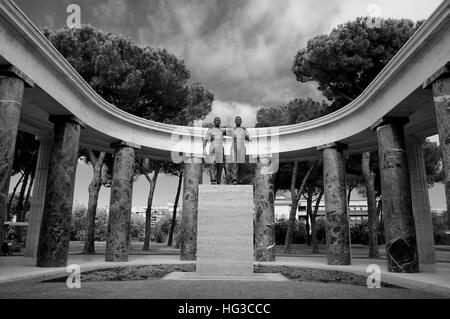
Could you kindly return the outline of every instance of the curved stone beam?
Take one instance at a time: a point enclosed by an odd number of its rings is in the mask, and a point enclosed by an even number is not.
[[[50,130],[51,126],[47,119],[49,114],[73,114],[87,125],[81,136],[80,144],[101,150],[109,149],[110,143],[120,140],[125,140],[143,146],[138,155],[161,159],[170,159],[171,152],[175,147],[188,153],[193,152],[190,148],[190,137],[195,135],[198,144],[204,132],[201,128],[184,127],[152,122],[129,114],[108,103],[95,93],[80,76],[45,38],[32,22],[28,19],[11,0],[0,0],[0,65],[12,64],[36,83],[35,88],[26,90],[21,122],[21,129],[32,131]],[[411,122],[405,129],[407,134],[428,136],[437,132],[434,112],[428,111],[433,102],[431,90],[422,89],[421,84],[438,69],[447,63],[450,55],[450,1],[445,0],[358,98],[347,106],[327,116],[301,124],[268,129],[254,129],[250,132],[254,141],[268,136],[278,141],[278,150],[281,161],[308,159],[321,156],[314,147],[337,141],[347,144],[351,153],[377,148],[376,135],[370,131],[370,126],[383,116],[410,116]],[[249,148],[249,154],[255,153],[257,148],[253,144]],[[175,138],[182,137],[181,143]]]

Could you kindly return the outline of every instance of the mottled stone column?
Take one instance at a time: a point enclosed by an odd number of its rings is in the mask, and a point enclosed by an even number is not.
[[[323,151],[323,167],[324,189],[326,216],[326,248],[327,260],[329,265],[351,265],[351,260],[350,231],[347,207],[346,185],[345,176],[345,164],[343,155],[344,145],[336,143],[332,143],[318,147],[318,151]]]
[[[14,67],[11,66],[7,67],[0,67],[0,243],[2,243],[4,238],[4,229],[3,225],[6,215],[12,166],[13,162],[16,140],[20,118],[21,107],[23,98],[23,94],[25,85],[32,86],[33,84],[26,76]]]
[[[39,267],[63,267],[67,265],[74,190],[79,148],[79,139],[83,123],[74,116],[51,116],[50,119],[54,124],[54,137],[51,152],[46,186],[44,206],[40,231],[36,265]]]
[[[200,159],[196,158],[192,158],[189,162],[184,163],[183,199],[182,212],[180,254],[181,260],[196,260],[197,246],[197,231],[198,209],[198,194],[199,186],[202,182],[202,164]]]
[[[257,164],[255,174],[254,204],[255,218],[255,260],[260,262],[269,261],[275,261],[275,225],[274,202],[275,197],[274,190],[274,178],[270,171],[270,159],[260,159]]]
[[[115,150],[114,155],[113,177],[112,179],[110,201],[108,225],[108,232],[106,242],[106,248],[105,261],[125,262],[128,261],[128,251],[130,238],[131,216],[135,155],[135,149],[140,149],[139,145],[126,142],[120,142],[110,145]]]
[[[35,177],[34,179],[32,196],[29,215],[26,242],[26,246],[24,252],[25,257],[36,257],[38,248],[39,236],[43,212],[49,165],[53,140],[53,136],[50,134],[43,136],[38,136],[38,140],[40,141],[39,148],[39,152],[37,161]]]
[[[418,272],[419,268],[417,251],[416,236],[413,213],[409,170],[405,148],[405,143],[403,126],[408,122],[408,118],[382,118],[371,127],[377,131],[379,150],[379,160],[382,194],[384,229],[388,271],[393,272]]]
[[[437,124],[441,149],[443,157],[443,165],[445,176],[445,189],[447,208],[447,224],[450,229],[450,64],[438,71],[438,72],[432,79],[432,84],[436,113]]]
[[[426,172],[423,147],[424,139],[419,139],[409,138],[406,143],[407,159],[409,168],[413,211],[416,233],[419,264],[434,264],[436,261],[435,253],[433,228],[428,189],[427,177]]]

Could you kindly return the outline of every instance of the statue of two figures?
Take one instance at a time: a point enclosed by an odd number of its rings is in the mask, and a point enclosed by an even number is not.
[[[214,120],[214,126],[208,130],[203,142],[204,154],[208,142],[210,143],[209,154],[210,174],[211,184],[220,184],[223,170],[225,166],[225,172],[230,174],[233,184],[237,185],[239,181],[239,170],[240,164],[246,163],[246,154],[245,141],[250,141],[250,136],[246,128],[242,127],[242,121],[241,117],[236,117],[235,120],[236,127],[231,130],[227,130],[220,127],[221,119],[217,116]],[[231,144],[230,155],[227,162],[225,161],[224,150],[224,135],[230,135],[232,143]]]

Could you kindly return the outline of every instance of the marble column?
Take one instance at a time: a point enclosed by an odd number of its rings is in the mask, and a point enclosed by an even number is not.
[[[191,158],[188,162],[185,161],[184,166],[183,197],[181,231],[180,254],[181,260],[196,260],[197,246],[197,231],[198,209],[198,196],[199,184],[202,184],[202,164],[200,159],[196,158]]]
[[[408,122],[408,118],[383,118],[378,121],[372,127],[377,133],[379,149],[380,173],[381,180],[384,227],[388,271],[393,272],[406,272],[411,273],[419,271],[416,236],[413,212],[409,168],[405,148],[405,142],[403,126]]]
[[[108,227],[108,232],[106,242],[106,248],[105,261],[124,262],[128,261],[128,253],[130,237],[131,216],[135,156],[135,149],[141,149],[139,145],[122,141],[111,145],[114,150],[114,156],[113,175],[111,187]]]
[[[51,150],[46,187],[44,205],[42,217],[37,255],[37,267],[63,267],[67,265],[69,245],[75,178],[78,158],[80,134],[83,124],[80,120],[73,116],[50,116],[50,121],[54,123],[54,133],[53,144]]]
[[[437,124],[441,149],[443,157],[443,165],[445,176],[445,189],[447,208],[447,224],[450,230],[450,66],[449,66],[440,71],[443,73],[436,79],[432,82],[433,93],[436,113]]]
[[[21,107],[23,99],[24,87],[26,86],[30,87],[34,85],[28,78],[15,67],[10,66],[6,67],[0,67],[0,243],[2,243],[5,235],[3,225],[7,212],[7,206],[12,166],[14,158],[15,147],[20,117]]]
[[[406,146],[407,158],[410,176],[413,213],[415,224],[419,264],[435,264],[436,260],[434,242],[434,237],[432,220],[425,163],[424,157],[423,144],[426,139],[416,139],[411,137],[407,139]]]
[[[255,260],[260,262],[275,261],[275,225],[274,202],[275,198],[274,187],[274,180],[273,175],[270,171],[270,159],[263,159],[259,159],[256,167],[255,176],[254,201],[255,221]]]
[[[26,241],[26,246],[24,252],[25,257],[36,257],[38,248],[39,236],[43,212],[48,172],[53,140],[53,136],[49,133],[48,135],[38,136],[39,143],[39,152],[37,161],[36,170],[33,186],[29,217],[28,218],[28,225]]]
[[[346,146],[338,143],[332,143],[318,147],[318,150],[323,152],[323,165],[324,193],[326,216],[326,248],[327,260],[329,265],[351,265],[351,260],[350,229],[347,209],[348,207],[346,192],[345,169],[345,164],[343,152]]]

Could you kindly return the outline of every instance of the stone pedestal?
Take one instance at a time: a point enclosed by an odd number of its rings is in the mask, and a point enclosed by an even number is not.
[[[345,173],[345,164],[343,155],[344,145],[336,143],[333,143],[317,148],[323,152],[323,166],[324,192],[326,215],[326,248],[327,260],[329,265],[351,265],[350,231],[348,218]]]
[[[54,129],[54,138],[50,158],[46,187],[46,191],[39,240],[37,256],[37,267],[63,267],[67,265],[73,201],[73,197],[77,164],[78,158],[80,133],[82,128],[82,123],[76,118],[72,116],[51,116],[50,120],[55,124]]]
[[[433,264],[436,262],[432,221],[425,164],[423,150],[423,144],[424,140],[418,140],[411,138],[407,140],[406,148],[408,164],[409,168],[413,211],[416,233],[419,264]]]
[[[275,198],[274,187],[274,179],[269,169],[270,165],[269,158],[266,162],[264,159],[257,163],[255,174],[255,192],[254,196],[255,214],[255,260],[260,262],[275,261],[275,225],[274,202]]]
[[[197,249],[197,275],[204,276],[253,276],[253,185],[199,185]]]
[[[8,67],[0,67],[0,243],[2,243],[4,238],[4,229],[3,225],[6,215],[12,166],[14,158],[15,147],[19,123],[20,119],[20,115],[24,89],[25,85],[31,86],[32,82],[27,80],[27,78],[19,71],[15,68],[10,66]]]
[[[25,257],[36,257],[38,247],[40,230],[43,212],[49,165],[53,140],[53,136],[50,135],[38,137],[40,142],[39,147],[39,152],[37,161],[35,177],[33,185],[32,199],[31,201],[26,241],[26,246],[24,252]]]
[[[124,262],[128,261],[128,251],[130,238],[131,216],[135,155],[135,151],[139,146],[124,142],[111,145],[115,150],[114,158],[113,175],[111,187],[111,192],[108,223],[108,232],[106,242],[106,248],[105,261]]]
[[[407,118],[383,118],[372,126],[377,132],[379,148],[380,173],[381,180],[384,227],[388,271],[393,272],[406,272],[410,273],[419,271],[416,238],[411,193],[410,177],[405,148],[405,143],[403,127],[407,122]]]
[[[183,197],[181,230],[180,255],[181,260],[196,260],[197,246],[197,229],[198,207],[198,196],[199,186],[202,182],[202,166],[201,159],[197,159],[198,163],[194,157],[190,163],[184,163]]]

